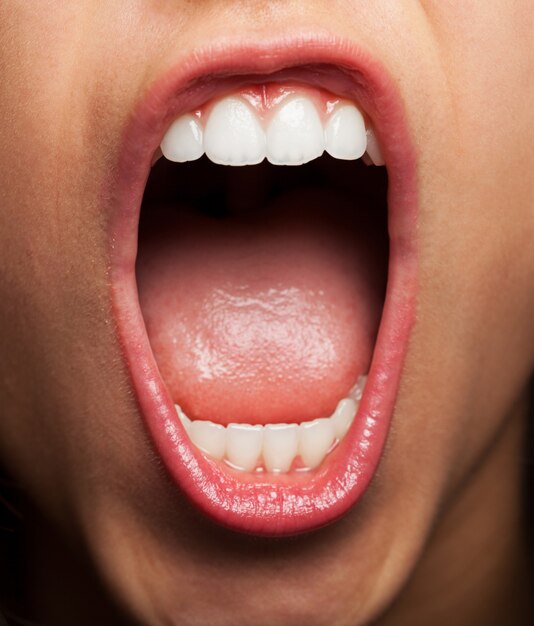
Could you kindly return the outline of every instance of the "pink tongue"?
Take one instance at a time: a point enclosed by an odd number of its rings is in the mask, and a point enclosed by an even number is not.
[[[297,422],[329,415],[369,365],[382,307],[386,269],[385,235],[339,197],[333,205],[331,192],[324,197],[316,191],[283,198],[267,209],[221,220],[217,220],[175,208],[163,211],[141,232],[138,278],[141,305],[154,354],[172,397],[192,419],[208,419],[225,424],[233,421],[250,423]],[[156,214],[155,206],[145,209]]]

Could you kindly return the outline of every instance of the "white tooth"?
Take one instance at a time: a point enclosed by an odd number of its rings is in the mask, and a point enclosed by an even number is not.
[[[367,137],[364,119],[360,111],[353,105],[344,105],[336,110],[331,116],[327,123],[325,130],[326,140],[326,151],[332,156],[338,159],[350,160],[360,158],[365,152],[367,145]]]
[[[357,404],[355,400],[351,398],[343,398],[338,404],[331,418],[332,425],[334,430],[334,435],[340,440],[346,433],[351,425],[357,410]]]
[[[204,131],[204,145],[207,157],[215,163],[226,165],[250,165],[259,163],[265,158],[265,135],[255,114],[243,100],[233,97],[227,97],[217,103],[212,109]]]
[[[238,424],[233,423],[228,425],[227,430],[226,457],[229,462],[236,467],[245,471],[251,471],[255,469],[258,463],[262,449],[263,427],[259,425]]]
[[[309,422],[305,422],[300,425],[299,430],[299,452],[302,460],[305,466],[311,468],[317,467],[323,460],[326,454],[332,445],[334,440],[334,430],[330,418],[320,418]]]
[[[196,420],[191,422],[189,430],[189,436],[191,440],[199,449],[216,459],[221,459],[224,457],[226,448],[226,430],[222,425],[216,424],[210,421]]]
[[[269,424],[264,427],[263,450],[263,458],[266,470],[274,472],[287,472],[290,468],[297,453],[298,449],[298,424]]]
[[[187,114],[175,120],[166,133],[160,145],[163,155],[169,160],[175,162],[183,162],[195,160],[201,157],[204,153],[202,137],[202,129],[198,121],[194,116]]]
[[[277,165],[300,165],[318,157],[322,155],[325,146],[324,135],[322,124],[314,104],[307,97],[295,97],[283,104],[274,114],[267,131],[267,157],[270,162]]]
[[[385,164],[385,161],[380,148],[378,141],[374,132],[372,128],[367,128],[367,153],[374,165],[381,166]]]

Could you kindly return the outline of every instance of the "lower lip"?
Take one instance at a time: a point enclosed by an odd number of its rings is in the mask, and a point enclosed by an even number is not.
[[[194,54],[195,60],[170,70],[149,92],[136,111],[124,137],[119,170],[115,208],[111,221],[110,247],[113,307],[124,357],[147,430],[160,456],[179,489],[210,518],[234,530],[261,535],[280,536],[310,531],[332,522],[346,513],[365,493],[375,473],[388,431],[415,311],[417,268],[415,243],[416,205],[415,159],[400,99],[387,73],[363,51],[349,42],[319,37],[297,36],[260,45],[241,41],[235,45],[228,45],[214,57],[210,51]],[[206,457],[192,445],[176,415],[172,400],[160,375],[148,339],[138,301],[135,271],[138,221],[143,194],[153,155],[167,126],[177,114],[191,109],[195,102],[188,86],[201,76],[209,76],[203,94],[196,88],[194,97],[206,99],[212,87],[228,81],[228,77],[263,75],[279,72],[298,77],[300,65],[304,78],[312,65],[324,68],[328,66],[343,68],[337,86],[329,84],[328,71],[320,84],[341,95],[350,96],[363,105],[378,130],[388,165],[389,180],[390,262],[384,310],[366,388],[357,417],[342,443],[317,470],[296,475],[248,475],[235,471]],[[380,109],[373,108],[380,101]]]

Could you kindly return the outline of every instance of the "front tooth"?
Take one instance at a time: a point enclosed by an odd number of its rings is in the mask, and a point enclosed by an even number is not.
[[[367,146],[367,137],[364,119],[360,111],[353,105],[344,105],[336,110],[331,116],[327,123],[325,130],[326,140],[326,151],[335,158],[346,160],[358,159],[364,154]]]
[[[227,97],[217,103],[212,109],[204,131],[204,145],[207,157],[215,163],[226,165],[250,165],[259,163],[265,158],[265,134],[255,114],[241,99],[234,97]]]
[[[234,466],[245,471],[253,471],[257,465],[262,451],[263,427],[259,425],[253,425],[232,423],[227,426],[226,456],[227,460]]]
[[[307,97],[295,97],[284,103],[274,114],[267,131],[267,158],[274,165],[300,165],[318,157],[323,153],[325,145],[324,138],[324,131],[317,111],[313,103]]]
[[[269,424],[264,427],[263,452],[263,458],[266,470],[274,472],[288,472],[298,451],[298,424]]]
[[[385,164],[385,160],[382,153],[381,149],[375,134],[372,128],[367,128],[367,153],[369,157],[374,165],[381,166]]]
[[[347,432],[355,416],[357,409],[357,402],[351,398],[343,398],[338,404],[331,418],[334,434],[337,439],[341,439]]]
[[[175,162],[183,162],[195,160],[201,157],[204,153],[202,135],[202,129],[196,118],[189,114],[180,117],[170,126],[161,143],[160,147],[163,154],[168,160]]]
[[[299,452],[304,465],[309,468],[317,467],[323,460],[334,441],[335,436],[333,426],[329,418],[320,418],[310,422],[302,423],[299,428]]]
[[[226,446],[226,430],[222,425],[214,423],[210,421],[196,420],[191,422],[188,432],[191,440],[197,447],[212,457],[219,460],[225,457]]]

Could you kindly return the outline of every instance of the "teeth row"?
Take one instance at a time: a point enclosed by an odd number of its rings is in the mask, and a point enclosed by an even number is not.
[[[215,104],[209,115],[204,127],[197,116],[185,114],[173,122],[163,139],[160,147],[164,156],[171,161],[184,162],[198,159],[205,153],[211,161],[218,164],[238,166],[258,164],[266,158],[271,163],[277,165],[300,165],[321,156],[325,151],[337,159],[350,160],[362,157],[366,152],[371,162],[377,165],[384,165],[384,160],[372,128],[366,128],[364,118],[356,106],[347,102],[338,102],[329,113],[324,128],[316,107],[311,98],[303,95],[290,97],[282,102],[275,111],[266,129],[262,127],[259,117],[243,98],[232,96],[226,97]]]
[[[244,471],[260,471],[264,469],[270,472],[287,472],[297,464],[301,470],[312,469],[320,465],[325,457],[344,436],[352,423],[357,411],[366,380],[366,376],[361,376],[349,396],[341,400],[331,416],[297,424],[276,424],[256,425],[232,423],[226,427],[209,421],[199,420],[191,421],[176,404],[176,410],[191,440],[200,450],[214,459],[223,460],[236,469]]]

